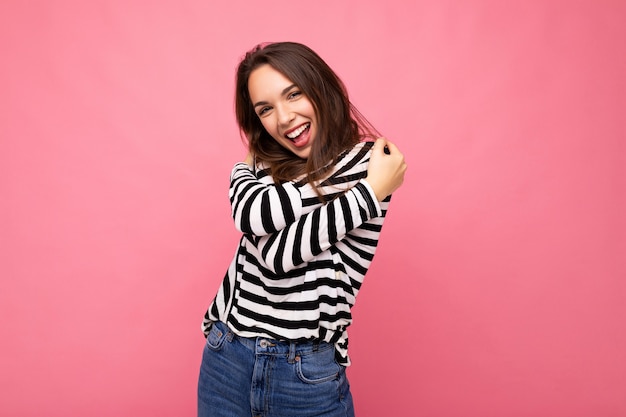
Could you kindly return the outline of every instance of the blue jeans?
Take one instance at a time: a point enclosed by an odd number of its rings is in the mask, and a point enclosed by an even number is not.
[[[344,367],[336,363],[334,346],[324,342],[291,343],[262,338],[242,338],[232,333],[224,323],[216,322],[211,328],[203,354],[198,386],[198,417],[305,417],[309,416],[344,417],[354,417],[353,401]]]

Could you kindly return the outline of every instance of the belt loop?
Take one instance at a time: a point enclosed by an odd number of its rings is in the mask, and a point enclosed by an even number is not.
[[[296,349],[296,342],[291,342],[290,341],[289,346],[288,363],[292,364],[295,363]]]
[[[319,350],[320,340],[321,339],[314,339],[313,344],[313,352],[315,352]]]

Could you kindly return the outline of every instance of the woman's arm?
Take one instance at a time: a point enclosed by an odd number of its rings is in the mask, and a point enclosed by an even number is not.
[[[241,232],[258,236],[264,236],[283,229],[301,216],[302,210],[302,203],[300,193],[295,185],[291,183],[277,184],[265,184],[258,180],[248,164],[242,162],[235,165],[232,171],[229,194],[231,205],[231,213],[237,229]]]
[[[297,236],[307,235],[312,237],[312,258],[320,253],[316,248],[327,248],[344,237],[346,233],[373,217],[382,215],[377,201],[382,201],[402,184],[406,167],[403,156],[395,145],[382,137],[373,144],[369,158],[366,181],[361,180],[362,184],[358,190],[348,190],[352,195],[344,195],[324,205],[304,217],[300,192],[294,184],[286,183],[278,185],[261,183],[251,171],[250,166],[253,162],[249,153],[245,163],[236,164],[231,176],[230,198],[233,217],[238,230],[256,236],[250,240],[263,247],[262,256],[265,260],[269,254],[274,260],[270,263],[278,265],[276,255],[285,256],[279,248],[271,251],[267,243],[279,242],[278,231],[284,242],[296,226],[300,230]],[[344,217],[357,211],[354,205],[357,199],[361,205],[360,209],[373,214],[369,219],[366,215]],[[299,253],[304,252],[295,246],[301,243],[294,241],[290,243],[294,253],[294,266],[298,265]],[[320,221],[329,228],[326,235],[323,230],[309,230],[309,226],[319,228]],[[358,152],[358,159],[367,157],[367,147]],[[360,170],[354,164],[352,168],[341,174],[349,175],[352,170]],[[337,226],[335,231],[332,222],[337,219]],[[323,233],[315,239],[315,234],[320,231]],[[345,216],[337,216],[338,212]]]
[[[293,223],[278,232],[260,237],[247,235],[248,242],[252,243],[253,248],[249,247],[250,252],[255,247],[257,252],[255,257],[264,261],[265,265],[259,265],[275,274],[283,274],[311,260],[345,237],[348,233],[371,219],[382,216],[383,212],[374,192],[366,180],[361,180],[344,194],[308,213],[302,216]]]
[[[311,198],[310,186],[297,182],[288,182],[281,184],[270,184],[266,181],[260,180],[254,172],[254,159],[252,154],[248,153],[244,162],[236,164],[232,171],[230,189],[231,213],[237,229],[242,232],[262,236],[281,230],[288,225],[292,223],[304,213],[311,210],[302,207],[311,205],[304,202]],[[374,143],[361,143],[340,158],[342,162],[335,167],[335,171],[324,181],[320,185],[319,191],[328,195],[330,200],[335,197],[336,193],[344,191],[348,188],[339,188],[327,187],[341,177],[339,182],[345,183],[347,177],[352,177],[353,184],[366,175],[367,163],[369,159],[369,151]],[[300,189],[304,185],[305,190]]]

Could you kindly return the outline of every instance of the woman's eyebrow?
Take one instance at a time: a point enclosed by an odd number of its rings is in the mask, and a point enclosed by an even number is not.
[[[292,89],[295,87],[297,87],[296,84],[293,84],[289,86],[282,90],[281,95],[285,95],[286,94]],[[256,107],[269,104],[267,101],[260,101],[256,103],[255,103],[253,107],[256,108]]]
[[[286,94],[292,89],[296,87],[298,87],[294,84],[293,84],[289,86],[284,89],[283,90],[281,95],[285,95]]]

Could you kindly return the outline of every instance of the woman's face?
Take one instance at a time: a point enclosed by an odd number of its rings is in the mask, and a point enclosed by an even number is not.
[[[307,159],[317,131],[315,110],[311,102],[292,81],[269,65],[265,64],[252,71],[248,80],[248,90],[254,109],[266,131],[281,145],[302,159]]]

